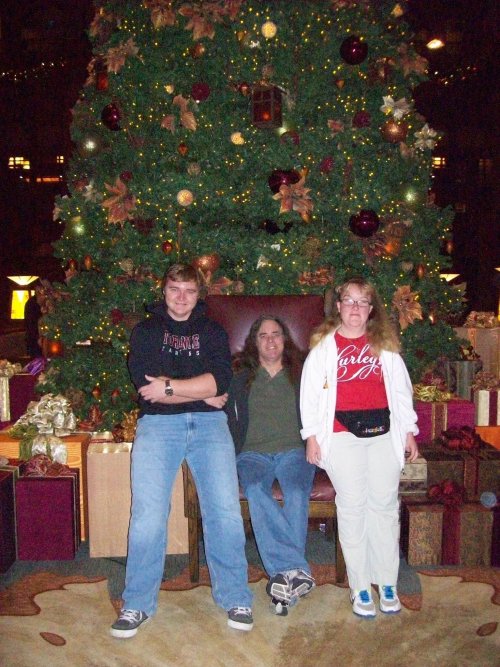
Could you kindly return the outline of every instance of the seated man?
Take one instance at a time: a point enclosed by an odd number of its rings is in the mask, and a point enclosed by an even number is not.
[[[226,406],[229,425],[235,443],[239,479],[245,496],[248,501],[253,530],[263,564],[270,578],[266,589],[272,600],[272,610],[278,615],[286,615],[289,607],[296,603],[300,596],[307,594],[315,584],[305,557],[305,544],[307,535],[309,499],[316,467],[306,462],[304,446],[300,436],[298,397],[302,360],[285,324],[277,317],[265,315],[257,319],[252,325],[240,358],[240,371],[233,377]],[[285,500],[282,507],[272,496],[272,485],[277,478]]]

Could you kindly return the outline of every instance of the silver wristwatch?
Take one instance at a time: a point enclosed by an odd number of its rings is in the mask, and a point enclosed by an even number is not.
[[[165,395],[169,397],[173,396],[174,392],[172,385],[171,387],[170,379],[166,379],[168,380],[165,380]]]

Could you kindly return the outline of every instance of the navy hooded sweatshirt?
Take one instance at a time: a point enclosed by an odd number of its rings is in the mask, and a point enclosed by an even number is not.
[[[147,309],[152,315],[141,322],[132,330],[128,363],[129,372],[136,389],[149,383],[144,376],[166,376],[172,379],[189,379],[207,373],[213,374],[217,387],[217,396],[227,391],[232,375],[230,353],[227,334],[220,325],[206,316],[206,305],[202,302],[198,302],[187,320],[178,322],[169,316],[165,302],[160,302]],[[146,401],[139,395],[140,416],[159,414],[176,414],[190,412],[210,412],[218,409],[208,405],[202,400],[195,400],[187,403],[171,405]]]

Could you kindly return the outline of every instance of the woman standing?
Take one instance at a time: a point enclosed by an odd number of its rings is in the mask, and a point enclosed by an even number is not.
[[[399,352],[399,343],[381,300],[372,284],[362,278],[352,278],[337,289],[336,312],[324,321],[313,335],[311,349],[304,366],[301,385],[302,437],[307,440],[306,457],[308,462],[323,467],[327,472],[335,489],[339,534],[347,569],[353,613],[365,617],[374,617],[376,612],[371,593],[371,584],[378,584],[380,611],[395,614],[402,608],[396,590],[399,564],[398,490],[400,475],[406,457],[411,462],[417,458],[418,450],[414,435],[418,434],[417,419],[412,402],[412,388],[408,373]]]

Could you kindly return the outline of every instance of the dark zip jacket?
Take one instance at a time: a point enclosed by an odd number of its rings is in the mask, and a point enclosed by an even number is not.
[[[163,302],[155,304],[147,309],[151,316],[141,321],[132,331],[128,361],[128,366],[132,381],[137,389],[147,384],[146,375],[157,377],[166,376],[172,379],[189,379],[207,373],[213,374],[217,387],[217,396],[227,391],[232,375],[230,353],[227,334],[219,324],[206,317],[206,305],[202,302],[198,302],[187,321],[177,321],[168,316],[166,304]],[[190,412],[207,412],[217,410],[201,400],[175,405],[152,403],[139,396],[140,416],[147,414],[176,414]]]
[[[249,371],[243,370],[234,376],[230,384],[228,400],[225,407],[225,410],[228,416],[228,423],[234,443],[236,454],[239,454],[243,448],[245,441],[249,423],[249,413],[248,406],[250,389],[247,386]],[[301,427],[299,399],[300,383],[294,385],[296,401],[296,406],[299,428]]]

